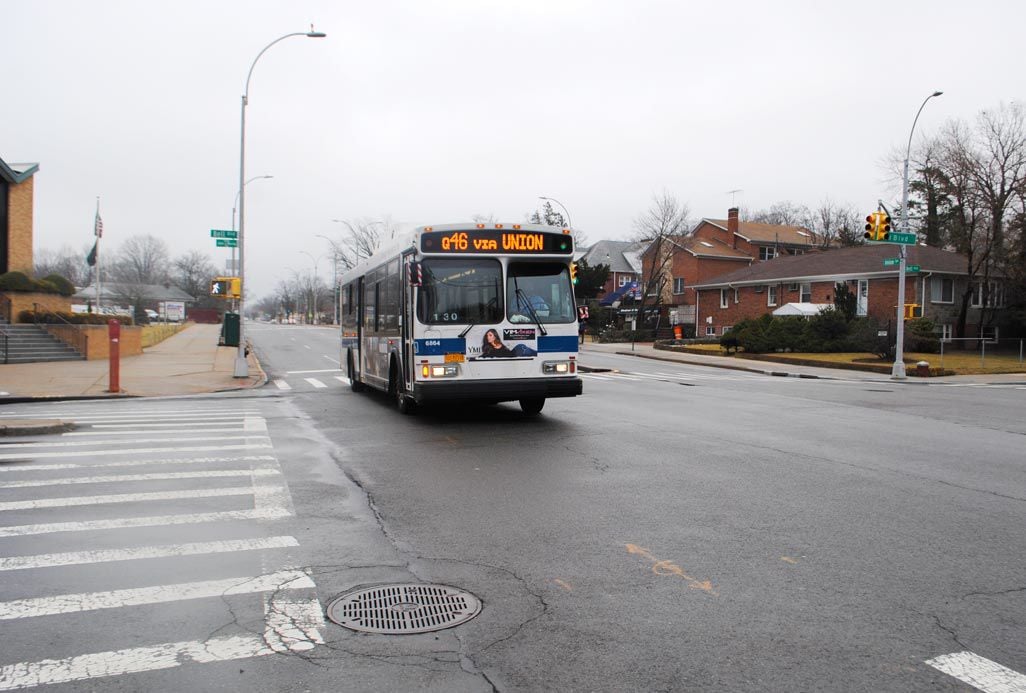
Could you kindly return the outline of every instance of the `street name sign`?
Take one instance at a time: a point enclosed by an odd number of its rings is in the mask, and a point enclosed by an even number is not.
[[[907,265],[906,268],[906,272],[919,272],[921,268],[920,269],[920,265]]]
[[[916,243],[916,234],[912,233],[902,233],[892,232],[887,235],[886,242],[893,243],[910,245]]]
[[[238,241],[235,239],[220,239],[220,238],[216,240],[216,247],[231,247],[233,248],[238,246]]]
[[[883,260],[883,266],[896,266],[900,264],[900,258],[887,258]]]
[[[238,235],[238,232],[233,230],[223,230],[212,229],[210,232],[211,237],[216,238],[237,239]]]

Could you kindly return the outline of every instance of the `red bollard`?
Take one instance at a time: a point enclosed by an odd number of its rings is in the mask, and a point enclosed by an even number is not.
[[[109,348],[109,392],[116,393],[120,392],[119,383],[120,347],[120,323],[115,319],[109,319],[108,324]]]

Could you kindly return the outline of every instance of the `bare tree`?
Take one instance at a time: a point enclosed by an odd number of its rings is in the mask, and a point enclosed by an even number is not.
[[[973,145],[968,148],[965,154],[970,176],[989,211],[990,234],[996,254],[1001,255],[1004,249],[1005,227],[1005,218],[1014,200],[1022,198],[1026,175],[1026,110],[1021,102],[1008,105],[1002,104],[996,109],[982,111],[977,118]]]
[[[746,220],[760,223],[789,226],[796,226],[811,229],[815,226],[815,219],[814,215],[807,206],[789,201],[783,201],[772,205],[768,210],[760,210],[755,212]]]
[[[129,237],[118,249],[114,255],[112,262],[108,264],[106,271],[111,280],[119,283],[162,284],[168,281],[171,269],[170,253],[165,242],[153,235],[143,235]]]
[[[200,251],[193,250],[175,258],[172,264],[170,279],[172,284],[197,300],[195,306],[205,308],[222,308],[222,300],[214,297],[209,296],[209,284],[214,277],[219,275],[216,267],[208,256]]]
[[[80,250],[75,250],[69,245],[65,245],[56,251],[41,249],[34,253],[34,270],[35,276],[41,278],[54,273],[64,277],[77,287],[85,286],[88,282],[90,274],[86,259],[92,244],[87,244]]]
[[[689,206],[685,203],[681,203],[670,193],[664,190],[661,194],[653,196],[652,206],[634,221],[635,240],[649,243],[643,254],[643,267],[640,298],[637,310],[637,326],[644,328],[646,313],[650,297],[654,300],[652,307],[658,310],[670,280],[669,270],[676,249],[692,228]]]
[[[346,231],[336,240],[330,240],[333,258],[337,263],[340,270],[344,272],[356,266],[360,261],[369,257],[377,250],[384,241],[394,238],[399,230],[399,225],[387,218],[382,220],[373,220],[361,219],[352,221],[346,220],[339,220],[345,227]]]
[[[813,213],[813,220],[814,224],[810,229],[815,233],[817,244],[822,248],[827,248],[835,246],[850,246],[862,244],[863,236],[859,222],[861,215],[852,205],[844,205],[825,198]]]
[[[570,228],[575,248],[586,247],[586,235],[578,229],[570,226],[571,220],[565,217],[563,213],[555,209],[550,201],[546,200],[544,205],[527,216],[527,221],[530,223],[550,226],[560,228]]]

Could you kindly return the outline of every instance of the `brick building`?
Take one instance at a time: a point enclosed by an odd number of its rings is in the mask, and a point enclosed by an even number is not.
[[[16,270],[31,274],[33,267],[33,176],[38,169],[38,164],[33,163],[21,164],[7,164],[0,158],[0,274]]]
[[[638,280],[641,272],[641,254],[647,243],[634,241],[616,241],[604,240],[597,242],[585,251],[581,258],[590,267],[596,267],[600,265],[607,265],[610,269],[609,276],[599,295],[600,300],[611,295]]]
[[[838,249],[776,259],[723,275],[694,286],[696,297],[695,325],[697,336],[720,336],[742,319],[759,317],[789,303],[816,304],[833,304],[836,284],[846,282],[857,298],[857,315],[871,316],[883,323],[895,319],[898,302],[898,281],[896,268],[883,266],[883,260],[898,255],[897,245],[881,244]],[[934,321],[942,338],[951,338],[958,317],[962,297],[969,289],[966,257],[959,254],[927,246],[909,246],[907,264],[920,266],[919,272],[907,274],[904,304],[919,304],[923,316]],[[985,301],[988,309],[1004,307],[1004,291],[999,281],[993,281],[986,292],[978,284],[974,286],[967,321],[967,332],[972,334],[979,328]]]

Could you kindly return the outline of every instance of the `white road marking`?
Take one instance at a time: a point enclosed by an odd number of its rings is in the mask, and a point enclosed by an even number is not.
[[[332,357],[326,355],[322,355],[322,357],[328,360],[337,365],[341,365],[339,360]]]
[[[52,448],[57,447],[92,446],[102,444],[99,442],[81,441],[83,442],[18,442],[5,444],[2,449]],[[226,436],[205,436],[183,438],[179,437],[139,439],[131,442],[136,443],[172,443],[184,441],[229,440],[239,440],[251,437],[246,435]],[[93,451],[98,454],[109,452],[105,450]],[[168,433],[163,431],[159,433]],[[13,455],[17,457],[22,455]]]
[[[964,651],[940,656],[926,661],[927,664],[986,693],[1026,693],[1026,676],[969,651]]]
[[[336,380],[337,380],[344,384],[348,384],[350,382],[349,381],[348,377],[340,376],[334,376]]]
[[[62,532],[101,531],[130,528],[252,520],[273,520],[288,517],[294,514],[286,508],[269,508],[236,511],[123,518],[107,520],[97,520],[12,526],[0,526],[0,537],[27,536]]]
[[[75,431],[62,433],[61,437],[69,437],[73,438],[126,435],[166,435],[170,431],[162,430],[134,429],[136,430],[111,430],[89,431]],[[240,429],[239,425],[228,428],[206,428],[195,432],[204,434],[213,433],[238,433]],[[191,437],[181,437],[180,440],[207,440],[215,438],[205,437],[199,438]],[[193,424],[180,425],[180,430],[189,431],[193,430]],[[141,442],[153,442],[154,439],[140,439]],[[37,443],[38,446],[45,446],[47,443]],[[147,423],[146,427],[152,425]]]
[[[91,428],[98,429],[113,429],[136,428],[143,426],[150,428],[165,428],[176,427],[183,430],[189,430],[198,427],[223,426],[234,423],[242,424],[245,418],[241,416],[231,420],[211,421],[206,419],[199,421],[182,421],[170,423],[161,423],[148,421],[135,423],[101,424],[94,423],[90,424]]]
[[[125,561],[176,557],[295,547],[300,543],[292,536],[276,536],[264,538],[202,542],[114,549],[7,557],[0,558],[0,571],[8,571]]]
[[[118,608],[233,595],[315,588],[315,584],[307,574],[297,570],[285,570],[270,574],[247,578],[243,577],[115,590],[111,591],[60,595],[0,602],[0,620],[6,620]]]
[[[298,599],[276,593],[272,596],[264,594],[265,625],[264,640],[275,652],[307,651],[324,642],[320,630],[324,626],[323,613],[319,602],[316,598]]]
[[[308,349],[312,349],[313,348],[309,345],[304,345],[304,347]]]
[[[278,388],[280,390],[292,390],[291,386],[284,380],[280,379],[274,379],[274,383]]]
[[[249,477],[267,476],[281,474],[277,469],[222,470],[122,475],[111,475],[87,477],[74,477],[0,482],[0,488],[23,488],[65,485],[167,480],[214,478]]]
[[[304,380],[311,384],[314,388],[327,388],[327,385],[319,380],[314,378],[304,378]]]
[[[272,448],[273,446],[269,443],[244,443],[229,445],[185,446],[170,448],[166,447],[88,450],[81,450],[53,452],[0,453],[0,460],[7,459],[22,459],[29,457],[37,459],[74,456],[119,455],[132,455],[146,453],[189,452],[200,452]],[[59,446],[88,445],[95,446],[98,442],[73,443],[55,444]],[[250,439],[250,435],[236,437],[222,437],[221,440]]]
[[[103,420],[112,420],[131,421],[145,419],[173,419],[178,418],[199,419],[237,418],[247,415],[260,415],[258,410],[235,411],[227,412],[223,409],[201,409],[161,411],[157,410],[146,410],[127,412],[120,414],[99,414],[92,410],[71,410],[60,408],[51,409],[34,409],[30,411],[23,411],[13,414],[0,414],[0,418],[24,418],[28,415],[33,414],[48,418],[73,417],[77,419],[90,421]]]
[[[214,463],[228,463],[275,460],[275,456],[269,455],[242,455],[244,456],[220,457],[173,458],[129,460],[86,464],[72,463],[24,466],[0,465],[0,473],[22,471],[49,471],[111,467],[153,466],[170,465],[180,465]]]
[[[288,375],[316,374],[321,373],[330,373],[337,372],[341,369],[320,369],[316,370],[309,370],[289,371],[285,373]]]
[[[14,510],[30,510],[34,509],[122,503],[203,498],[212,497],[254,495],[256,486],[206,489],[138,493],[134,494],[119,494],[39,499],[24,501],[14,501],[0,502],[0,512]]]
[[[0,692],[50,684],[65,683],[103,677],[174,668],[186,663],[205,663],[234,660],[274,654],[259,635],[246,634],[205,640],[167,643],[155,646],[133,648],[75,656],[60,660],[50,659],[33,662],[23,662],[0,667]]]

